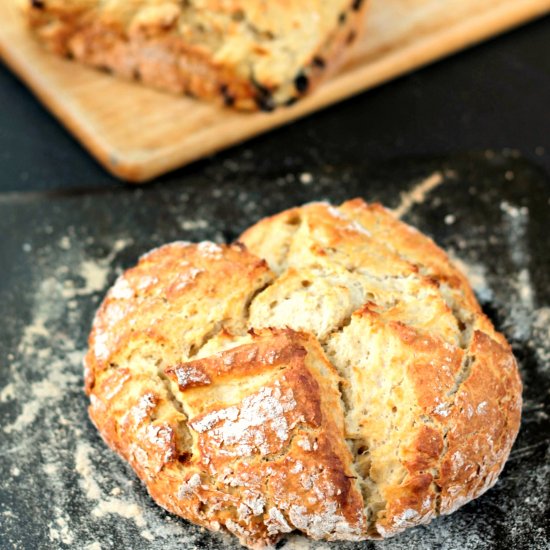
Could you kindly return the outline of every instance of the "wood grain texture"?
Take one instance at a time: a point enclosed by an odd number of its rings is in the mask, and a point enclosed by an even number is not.
[[[550,0],[445,0],[372,0],[366,19],[366,31],[361,41],[349,54],[349,59],[340,71],[311,95],[290,108],[284,108],[272,113],[240,113],[188,98],[169,95],[109,76],[46,53],[29,33],[13,2],[0,2],[0,55],[40,99],[111,173],[128,181],[143,182],[212,153],[284,124],[377,85],[532,19],[550,12]]]

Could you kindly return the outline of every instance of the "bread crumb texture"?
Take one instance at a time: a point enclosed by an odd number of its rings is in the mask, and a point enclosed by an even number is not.
[[[209,99],[217,99],[227,105],[243,109],[271,110],[277,106],[291,103],[307,92],[338,64],[342,52],[354,42],[361,29],[366,0],[301,0],[297,1],[231,0],[221,2],[216,0],[71,0],[18,0],[31,26],[41,41],[53,52],[149,85],[175,93],[185,93]]]
[[[171,512],[210,529],[230,531],[251,549],[268,546],[287,533],[298,531],[318,540],[350,540],[386,537],[455,510],[494,485],[518,432],[521,407],[521,387],[516,362],[508,344],[482,312],[467,281],[432,240],[397,219],[383,207],[356,199],[337,207],[317,202],[264,219],[245,232],[234,245],[173,243],[150,252],[115,282],[96,315],[85,361],[87,391],[91,398],[90,416],[109,445],[130,463],[157,502]]]

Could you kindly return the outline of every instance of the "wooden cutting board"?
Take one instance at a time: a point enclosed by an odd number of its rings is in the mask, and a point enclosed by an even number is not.
[[[367,27],[363,40],[350,52],[348,61],[338,74],[311,95],[293,106],[270,113],[238,113],[185,97],[176,97],[142,87],[55,57],[43,51],[28,32],[12,0],[0,0],[0,55],[40,99],[110,172],[125,180],[142,182],[197,159],[308,114],[532,19],[550,12],[550,0],[395,0],[372,0],[365,23]]]

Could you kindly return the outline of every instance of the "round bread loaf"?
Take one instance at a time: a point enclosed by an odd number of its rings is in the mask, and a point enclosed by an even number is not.
[[[173,513],[212,530],[229,530],[250,548],[262,548],[295,529],[315,539],[350,540],[385,537],[451,512],[494,485],[519,429],[522,387],[511,348],[482,312],[466,279],[430,239],[393,217],[389,210],[355,199],[336,208],[320,202],[289,210],[252,226],[235,245],[172,243],[149,253],[115,282],[96,315],[85,365],[91,418],[108,444],[131,464],[157,503]]]

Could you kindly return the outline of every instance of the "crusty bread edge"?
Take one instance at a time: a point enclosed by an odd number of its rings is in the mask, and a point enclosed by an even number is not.
[[[271,111],[282,105],[291,105],[302,96],[310,93],[339,68],[345,58],[343,54],[351,48],[364,28],[364,16],[369,0],[352,1],[346,15],[344,23],[338,24],[335,30],[312,56],[309,64],[290,82],[285,82],[272,90],[236,74],[232,67],[216,63],[200,49],[189,45],[179,38],[168,35],[142,40],[139,47],[120,30],[91,20],[83,23],[79,14],[49,12],[32,0],[20,0],[19,3],[29,25],[46,48],[55,54],[74,59],[86,65],[110,72],[119,77],[139,81],[147,86],[176,94],[182,94],[208,100],[243,111]],[[152,51],[157,52],[158,63],[148,62]]]

